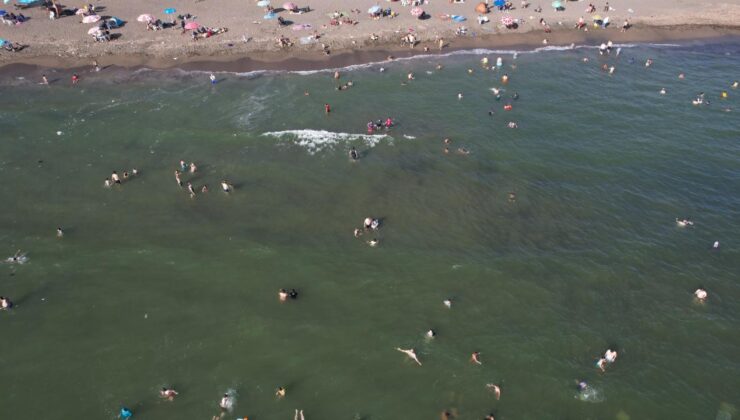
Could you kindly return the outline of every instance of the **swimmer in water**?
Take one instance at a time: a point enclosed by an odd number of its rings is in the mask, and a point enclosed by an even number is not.
[[[284,387],[278,387],[275,394],[278,399],[281,399],[285,397],[286,393],[286,391]]]
[[[416,354],[415,353],[414,349],[405,349],[397,348],[395,349],[407,355],[407,356],[413,360],[420,366],[422,366],[422,364],[418,359]]]
[[[375,247],[379,244],[379,240],[374,238],[374,239],[367,241],[367,244],[371,247]]]
[[[294,420],[305,420],[303,412],[303,410],[300,410],[300,411],[296,409],[295,411]]]
[[[291,289],[288,293],[288,297],[294,300],[298,298],[298,291],[297,293],[296,289]]]
[[[516,193],[514,192],[509,192],[508,195],[508,199],[511,203],[512,202],[516,201]]]
[[[366,217],[364,220],[363,225],[364,226],[365,230],[369,230],[371,227],[373,223],[374,219],[370,217]]]
[[[443,304],[449,309],[451,309],[452,304],[452,300],[448,298],[448,299],[443,300]]]
[[[288,297],[288,293],[286,289],[280,289],[279,292],[279,299],[281,302],[285,302],[286,301]]]
[[[471,354],[471,362],[475,363],[479,365],[482,365],[482,363],[479,359],[480,353],[476,351]]]
[[[434,330],[430,329],[425,334],[426,337],[429,338],[434,338],[436,336],[436,332],[435,334]]]
[[[355,148],[356,147],[351,147],[350,151],[349,152],[349,156],[352,161],[355,161],[359,159],[359,155]]]
[[[578,381],[577,379],[577,388],[579,392],[584,392],[588,390],[589,388],[589,386],[586,381],[580,380],[582,381]]]
[[[197,167],[195,163],[193,162],[191,162],[189,166],[189,172],[192,173],[196,173],[197,171]]]
[[[58,238],[62,238],[64,235],[64,233],[61,227],[58,227],[56,231],[56,235]]]
[[[203,185],[203,187],[201,189],[201,193],[207,193],[209,191],[207,185]]]
[[[11,309],[14,305],[10,299],[6,297],[2,296],[0,296],[0,310],[7,310]]]
[[[684,73],[680,73],[678,76],[679,79],[681,80],[685,79],[685,77]]]
[[[219,403],[219,407],[221,408],[222,412],[221,417],[222,415],[222,418],[226,411],[228,411],[232,408],[233,404],[233,398],[227,394],[224,394]]]
[[[665,95],[666,93],[666,89],[664,88],[660,88],[662,89],[658,92],[662,95]]]
[[[24,264],[28,259],[26,255],[27,254],[22,253],[21,250],[17,250],[17,251],[12,257],[8,257],[5,261],[6,263],[13,264]]]
[[[184,160],[180,160],[179,163],[180,169],[182,172],[186,172],[188,170],[188,166],[186,164]]]
[[[229,184],[227,180],[222,180],[221,183],[222,191],[226,193],[230,193],[233,189],[233,187]]]
[[[610,364],[615,362],[617,358],[617,352],[610,349],[607,349],[607,350],[604,355],[604,359]]]
[[[113,183],[120,184],[121,184],[120,178],[119,177],[116,171],[113,171],[111,177],[110,177],[113,182]]]
[[[680,219],[676,218],[676,224],[680,227],[693,226],[693,222],[691,220],[687,219]]]
[[[120,411],[119,417],[123,420],[127,420],[131,418],[133,416],[133,412],[129,409],[125,407],[122,407]]]
[[[495,419],[492,413],[488,415],[483,419],[486,420],[495,420]]]
[[[708,294],[705,289],[699,288],[694,292],[694,295],[698,301],[703,302],[705,301],[708,296]]]
[[[738,81],[736,81],[730,86],[734,89],[737,89],[739,84],[738,85]]]
[[[462,93],[458,93],[457,97],[458,99],[459,100],[463,99],[463,95]]]
[[[355,238],[359,238],[362,234],[362,230],[358,228],[355,228],[353,232],[353,234]]]
[[[496,384],[488,383],[490,384],[486,384],[486,388],[492,391],[494,394],[496,398],[496,400],[499,400],[501,395],[501,391],[499,386],[495,385]]]
[[[647,59],[645,63],[645,67],[650,67],[652,65],[653,61],[651,59]]]
[[[716,250],[717,248],[718,250],[720,246],[720,242],[719,241],[715,241],[713,244],[712,249]]]
[[[596,364],[599,369],[603,372],[605,372],[605,367],[606,369],[607,362],[605,358],[600,358],[597,362]]]
[[[163,387],[160,391],[159,393],[161,398],[163,398],[169,401],[173,401],[174,399],[178,394],[173,388],[169,388]]]
[[[410,80],[414,80],[414,74],[415,73],[411,72],[407,74],[407,79]]]
[[[180,178],[181,173],[180,172],[179,170],[175,170],[175,173],[174,173],[176,181],[179,187],[182,187],[182,182]]]
[[[190,194],[190,197],[193,198],[194,198],[196,194],[193,186],[190,181],[189,183],[188,181],[187,185],[187,189]]]
[[[112,186],[112,183],[109,178],[106,178],[104,182],[104,187],[109,188]]]
[[[470,153],[471,152],[464,148],[458,148],[456,152],[461,155],[469,155]]]
[[[518,128],[518,126],[516,122],[511,121],[511,122],[508,123],[508,128],[514,129]]]

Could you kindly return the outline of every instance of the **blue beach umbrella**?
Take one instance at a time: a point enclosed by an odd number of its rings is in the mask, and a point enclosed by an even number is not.
[[[40,1],[38,0],[18,0],[16,1],[20,4],[26,5],[34,3]]]
[[[558,0],[552,2],[552,7],[556,9],[558,9],[562,8],[562,2]]]
[[[494,2],[494,6],[500,7],[505,5],[505,0],[495,0]]]
[[[266,7],[270,5],[270,4],[269,0],[259,0],[261,1],[257,2],[257,6],[262,7]]]
[[[6,41],[5,40],[0,38],[0,47],[2,47],[5,43]]]
[[[7,14],[8,13],[4,10],[0,10],[0,16],[3,16]]]
[[[268,20],[276,18],[276,14],[271,12],[272,13],[268,13],[262,17],[266,20]]]
[[[167,14],[174,14],[176,11],[176,9],[172,8],[166,8],[168,9],[164,9],[164,13]]]

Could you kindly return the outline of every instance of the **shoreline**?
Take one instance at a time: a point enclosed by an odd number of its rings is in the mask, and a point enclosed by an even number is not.
[[[615,31],[593,31],[588,33],[561,28],[547,34],[539,29],[525,32],[488,34],[476,37],[465,36],[452,38],[441,52],[433,42],[420,42],[415,48],[403,47],[387,38],[378,43],[349,49],[337,49],[328,56],[321,52],[301,47],[285,50],[264,50],[250,51],[237,48],[216,49],[209,55],[194,54],[182,56],[160,56],[126,53],[84,57],[37,55],[27,55],[13,56],[11,60],[0,61],[0,75],[18,77],[44,69],[68,70],[85,69],[96,59],[101,66],[133,70],[145,68],[157,70],[179,69],[191,71],[238,72],[267,71],[312,71],[334,69],[387,61],[390,55],[395,59],[426,55],[445,55],[453,52],[480,49],[530,51],[545,47],[560,47],[572,45],[595,45],[611,40],[616,44],[633,43],[682,43],[716,41],[740,39],[740,26],[704,25],[637,26],[624,33]],[[548,38],[546,45],[541,41]]]

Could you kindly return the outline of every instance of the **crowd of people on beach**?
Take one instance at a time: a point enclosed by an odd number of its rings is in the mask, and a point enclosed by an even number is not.
[[[198,170],[196,163],[180,160],[173,173],[177,186],[192,198],[209,192],[207,184],[196,186],[192,183]],[[359,227],[353,229],[353,237],[362,240],[371,248],[379,245],[381,228],[386,229],[383,217],[366,216]],[[118,188],[140,175],[140,170],[135,168],[121,171],[113,170],[102,185],[109,189]],[[594,364],[600,373],[604,373],[616,363],[618,357],[617,346],[612,346],[599,355]],[[513,102],[520,99],[516,91],[504,97],[504,87],[495,87],[491,89],[493,101],[499,102],[504,98],[503,111],[513,111]],[[234,395],[226,392],[217,403],[221,413],[212,418],[220,420],[233,411],[236,404]],[[368,135],[380,130],[389,130],[397,124],[390,116],[385,119],[370,120],[366,127]],[[609,41],[598,46],[599,55],[603,61],[620,55],[620,49]],[[423,366],[422,361],[415,348],[395,347],[396,351],[403,353],[414,365]],[[296,289],[280,288],[278,292],[278,301],[282,303],[297,299],[299,295]],[[481,67],[486,71],[504,71],[503,58],[497,57],[495,65],[490,65],[487,56],[481,62]],[[159,398],[173,402],[180,394],[171,386],[159,389]],[[28,256],[19,250],[15,254],[2,261],[7,264],[22,265],[28,261]],[[202,27],[191,32],[193,40],[222,32]],[[705,303],[710,295],[702,286],[693,291],[693,298],[700,303]],[[16,307],[10,297],[0,296],[0,311],[12,311]],[[586,380],[577,379],[575,391],[583,395],[593,390]],[[484,355],[478,350],[471,352],[469,362],[477,366],[484,366]],[[484,386],[498,401],[502,395],[501,384],[488,383]],[[359,162],[363,154],[353,146],[347,151],[350,162]],[[675,223],[680,228],[691,228],[695,223],[688,218],[676,218]],[[120,407],[119,417],[124,420],[131,419],[135,415],[129,407]],[[234,186],[224,178],[220,183],[221,191],[226,194],[234,193]],[[442,140],[443,155],[450,155],[453,142],[448,136]],[[52,19],[57,18],[63,14],[58,4],[52,2],[50,6]],[[710,105],[702,91],[691,103],[695,105]],[[163,23],[159,20],[145,22],[151,30],[164,29]],[[603,62],[600,69],[614,75],[616,66]],[[3,21],[9,20],[15,24],[23,22],[23,15],[14,15],[9,18],[5,15]],[[286,387],[281,386],[274,391],[277,398],[286,398]],[[461,145],[455,149],[455,154],[465,156],[472,152]],[[404,42],[415,45],[417,39],[411,33],[404,35]],[[291,47],[291,41],[281,35],[278,41],[281,47]],[[193,19],[191,15],[178,16],[184,33],[186,21]],[[341,91],[351,88],[355,82],[349,81],[334,88]],[[437,332],[431,328],[423,335],[428,339],[437,339]],[[446,298],[441,302],[448,310],[453,308],[453,298]],[[510,83],[509,73],[502,73],[500,80],[502,86]],[[294,420],[305,420],[303,410],[295,409]],[[414,73],[408,73],[402,84],[412,83],[415,78]],[[452,411],[444,410],[441,415],[444,420],[454,418]],[[83,15],[95,13],[95,6],[89,5],[84,8]],[[576,25],[577,29],[588,29],[582,17]],[[63,227],[58,227],[55,234],[59,238],[65,237]],[[507,121],[506,126],[513,129],[518,128],[517,121]],[[516,192],[508,192],[508,201],[516,202]],[[76,85],[81,80],[75,72],[72,76],[72,84]],[[550,27],[543,18],[539,22],[548,33]],[[590,3],[586,13],[595,13],[596,7]],[[647,69],[653,65],[653,60],[648,58],[644,64]],[[324,104],[324,112],[328,115],[331,111],[330,104]],[[621,29],[627,31],[631,24],[626,20]],[[719,241],[715,241],[710,249],[719,250]],[[485,420],[494,420],[494,413],[485,415]],[[509,1],[500,7],[506,9],[513,7]],[[496,112],[492,109],[487,111],[490,117],[495,117]],[[49,81],[44,74],[41,83],[48,85]],[[93,71],[101,71],[100,66],[95,62]],[[210,74],[211,85],[216,83],[216,77]],[[465,98],[461,91],[456,97],[460,101]],[[334,80],[340,79],[340,72],[334,72]],[[509,66],[513,72],[516,68],[516,64],[512,62]],[[667,95],[666,89],[661,87],[660,94]],[[738,82],[734,82],[730,87],[738,89]],[[444,41],[440,39],[439,48],[443,49]],[[523,2],[522,8],[528,7],[529,3]],[[727,92],[722,92],[722,97],[727,97]],[[584,56],[583,61],[587,63],[589,59]],[[685,78],[682,72],[678,79]],[[605,12],[610,9],[607,2]],[[467,73],[474,73],[472,67]],[[183,181],[187,175],[191,178]],[[441,64],[436,70],[441,70]],[[521,100],[526,104],[526,98]]]

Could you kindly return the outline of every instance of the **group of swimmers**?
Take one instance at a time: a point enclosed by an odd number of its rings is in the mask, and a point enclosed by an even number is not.
[[[375,130],[379,130],[383,128],[387,130],[394,126],[394,122],[392,118],[388,117],[384,122],[380,119],[375,122],[371,121],[367,123],[367,130],[368,134],[372,134]]]
[[[118,171],[113,171],[109,178],[105,178],[104,183],[104,187],[109,188],[116,184],[120,185],[124,181],[126,181],[132,177],[138,175],[139,171],[135,168],[129,173],[128,171],[124,171],[120,177],[117,172]]]
[[[366,217],[363,222],[363,228],[354,228],[353,234],[355,238],[360,238],[365,232],[378,231],[381,224],[381,220],[377,218]],[[379,243],[379,239],[374,238],[365,242],[372,247],[376,247]]]
[[[183,187],[183,183],[181,178],[183,173],[195,174],[197,171],[197,165],[193,162],[187,164],[184,160],[180,160],[179,165],[179,169],[174,172],[175,179],[179,187]],[[221,188],[224,193],[228,193],[232,192],[234,187],[226,180],[222,180],[220,184]],[[185,185],[185,187],[192,198],[194,198],[196,194],[195,188],[189,180]],[[205,183],[200,189],[200,193],[208,193],[209,191],[208,187]]]

